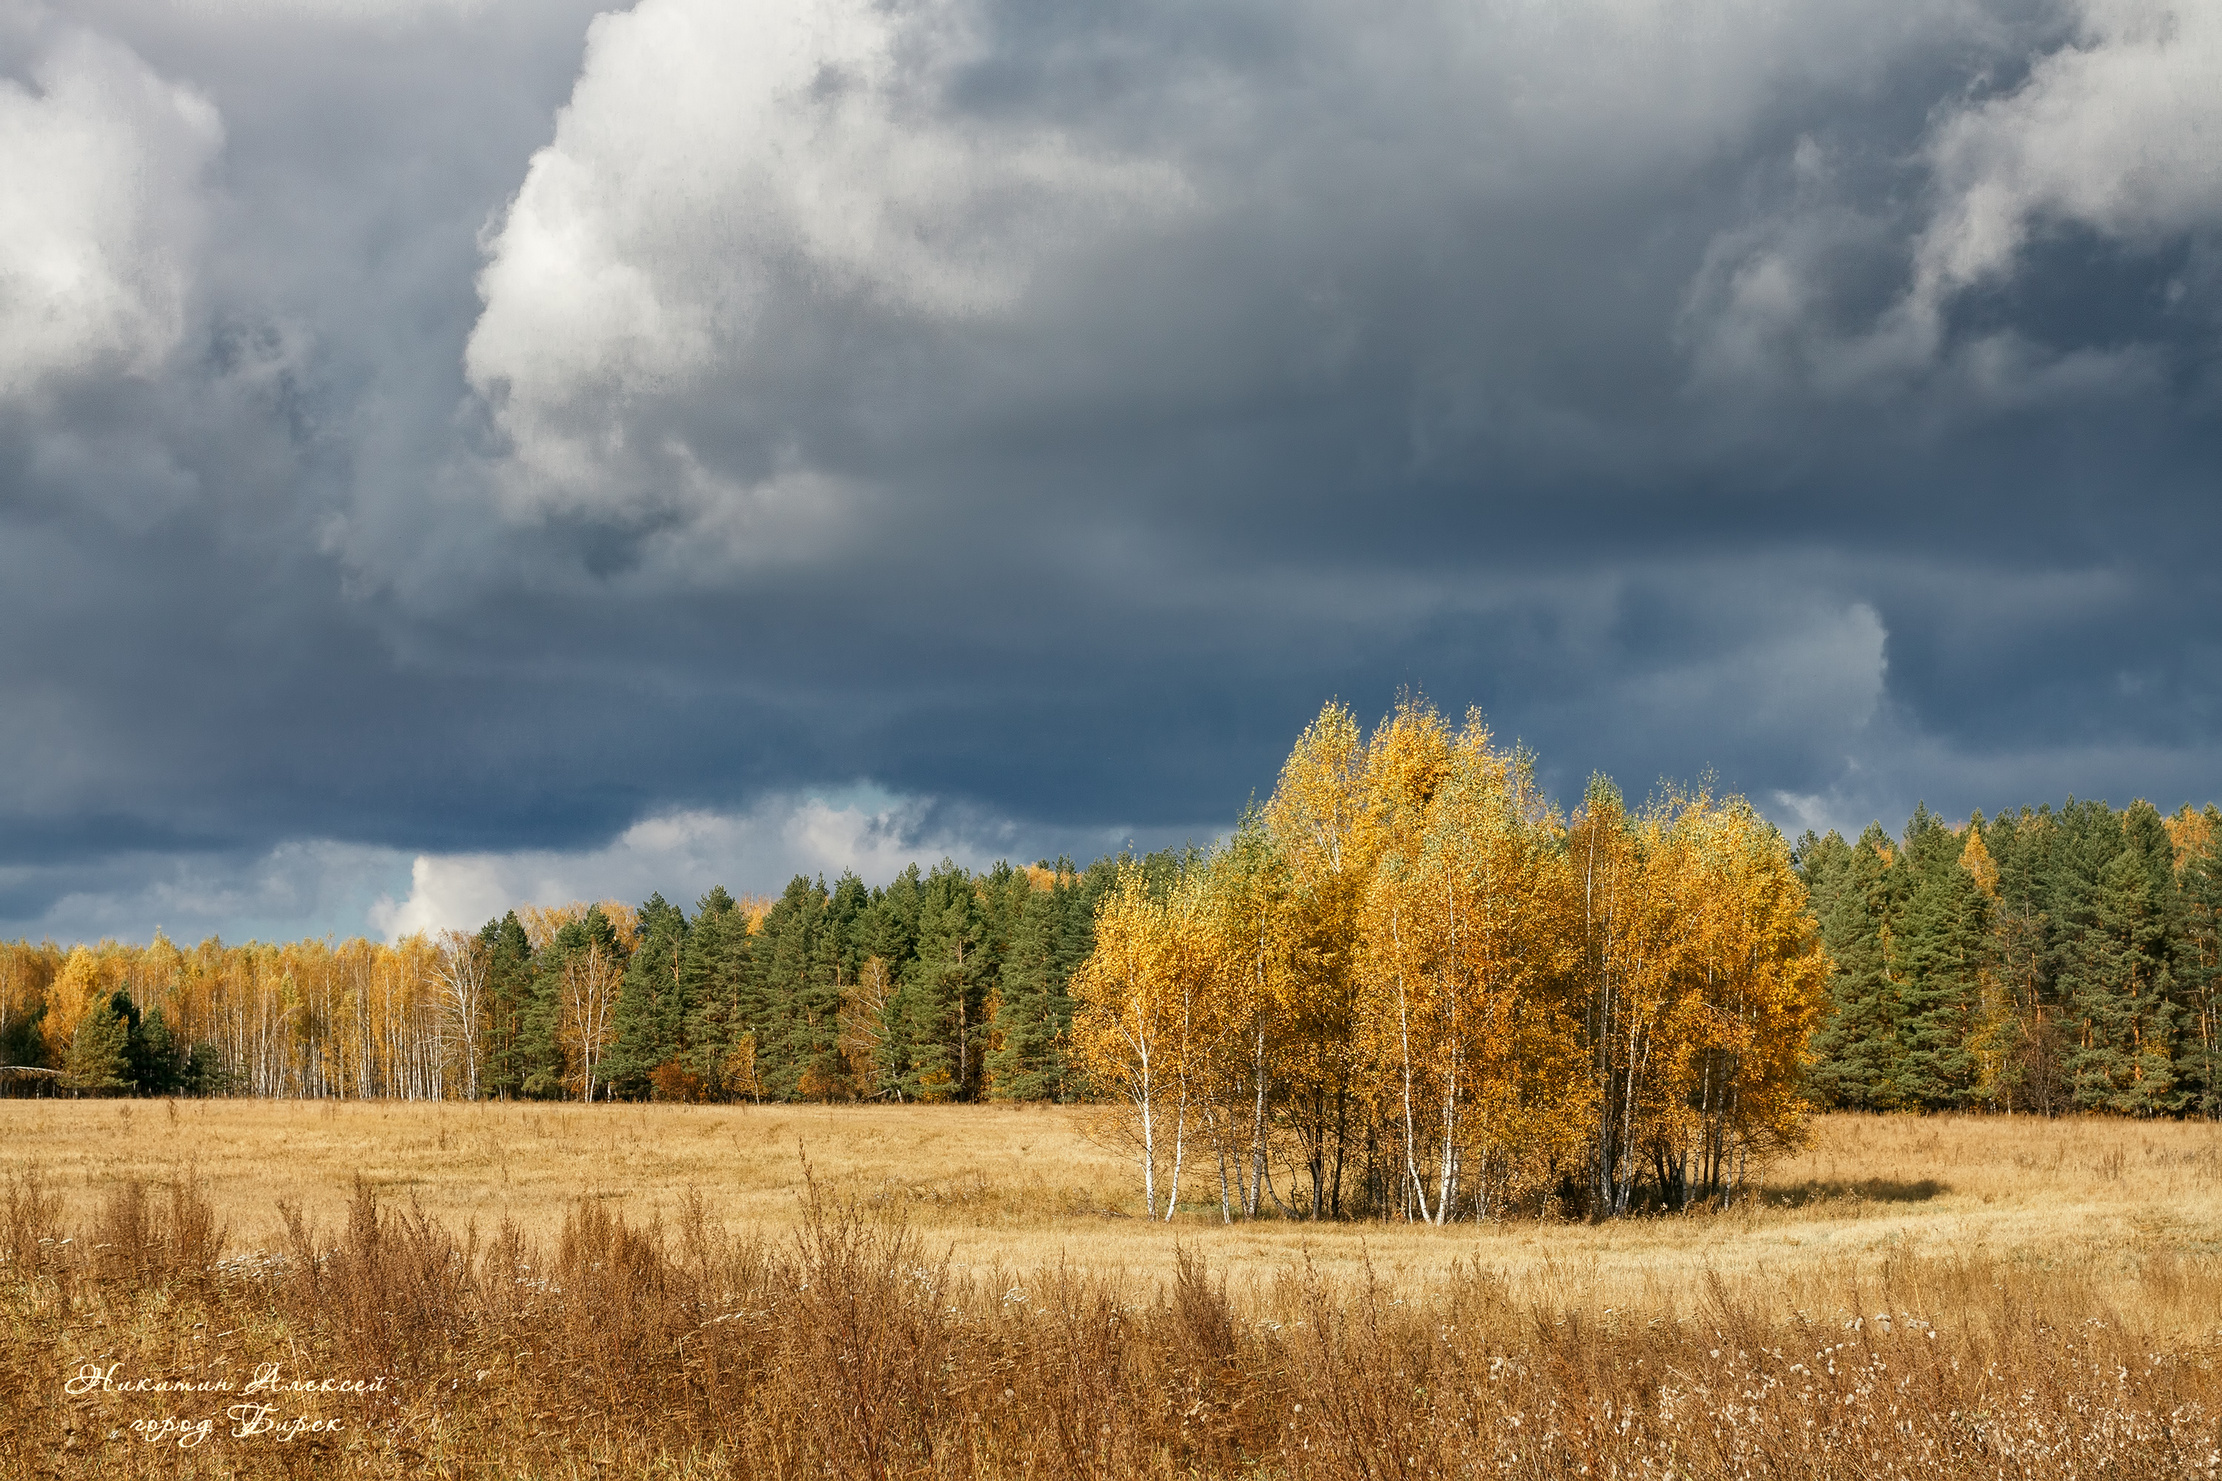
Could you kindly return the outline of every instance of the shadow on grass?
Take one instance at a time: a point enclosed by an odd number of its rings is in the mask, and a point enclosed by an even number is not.
[[[1948,1185],[1934,1179],[1904,1180],[1874,1178],[1843,1181],[1815,1180],[1766,1190],[1762,1201],[1769,1206],[1801,1208],[1817,1204],[1844,1201],[1864,1201],[1884,1203],[1917,1203],[1929,1201],[1951,1191]]]

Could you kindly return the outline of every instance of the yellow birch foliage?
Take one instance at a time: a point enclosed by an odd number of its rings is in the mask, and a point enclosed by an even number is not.
[[[1973,879],[1983,894],[1994,902],[1998,897],[1998,870],[1984,842],[1979,817],[1967,829],[1959,864]]]
[[[1231,840],[1210,854],[1197,911],[1208,986],[1199,1034],[1204,1069],[1197,1075],[1221,1185],[1222,1217],[1255,1216],[1266,1196],[1267,1131],[1273,1087],[1282,1080],[1282,1066],[1297,1042],[1289,1012],[1302,951],[1303,913],[1282,856],[1258,811],[1247,811]]]
[[[1299,738],[1268,804],[1170,890],[1155,894],[1131,863],[1099,910],[1096,952],[1076,976],[1075,1052],[1091,1081],[1119,1102],[1113,1132],[1140,1155],[1146,1205],[1158,1211],[1160,1169],[1173,1170],[1169,1217],[1191,1123],[1200,1120],[1218,1174],[1220,1218],[1264,1212],[1268,1201],[1301,1218],[1358,1210],[1441,1222],[1534,1205],[1571,1185],[1592,1213],[1629,1213],[1639,1184],[1660,1202],[1735,1196],[1757,1162],[1796,1144],[1803,1131],[1802,1056],[1822,1003],[1826,960],[1785,840],[1742,799],[1671,791],[1631,814],[1608,783],[1596,782],[1570,822],[1541,795],[1529,757],[1497,746],[1478,712],[1455,729],[1417,698],[1404,701],[1366,738],[1347,709],[1331,702]]]
[[[23,940],[11,944],[0,940],[0,1042],[15,1042],[21,1059],[34,1059],[41,1045],[51,1043],[52,1024],[40,1022],[33,1031],[23,1026],[41,1018],[51,996],[51,985],[60,972],[65,955],[51,941],[35,947]]]
[[[1801,1057],[1822,1005],[1827,963],[1782,838],[1744,800],[1670,792],[1631,818],[1607,786],[1595,786],[1573,833],[1575,863],[1583,871],[1592,1070],[1600,1100],[1591,1197],[1609,1212],[1626,1212],[1635,1182],[1648,1173],[1672,1200],[1686,1196],[1691,1184],[1725,1193],[1742,1184],[1752,1163],[1798,1143],[1806,1106],[1797,1089]]]
[[[1780,834],[1740,798],[1720,800],[1701,793],[1679,811],[1675,832],[1687,841],[1682,907],[1697,924],[1688,976],[1687,1040],[1676,1055],[1681,1096],[1675,1127],[1688,1153],[1706,1161],[1706,1185],[1740,1182],[1746,1159],[1764,1158],[1802,1143],[1808,1106],[1797,1090],[1801,1056],[1823,1009],[1828,962]]]
[[[2179,874],[2194,860],[2210,856],[2217,843],[2217,814],[2211,805],[2204,811],[2195,810],[2187,803],[2163,820],[2173,846],[2175,868]]]
[[[1168,1171],[1167,1214],[1177,1196],[1192,1114],[1201,1115],[1200,1019],[1214,961],[1203,931],[1207,917],[1201,878],[1184,881],[1168,898],[1159,898],[1138,866],[1127,860],[1097,913],[1095,949],[1070,982],[1075,1009],[1071,1040],[1078,1068],[1111,1100],[1098,1127],[1104,1138],[1138,1156],[1147,1210],[1157,1214],[1160,1176]]]
[[[1289,884],[1291,949],[1275,1012],[1282,1030],[1277,1068],[1283,1117],[1299,1141],[1310,1216],[1320,1217],[1332,1196],[1332,1162],[1347,1143],[1360,1088],[1357,1081],[1353,977],[1359,945],[1359,914],[1364,881],[1372,863],[1367,852],[1379,836],[1365,819],[1367,746],[1353,714],[1331,701],[1300,737],[1264,810],[1267,828],[1280,852]]]
[[[1357,1021],[1376,1108],[1393,1127],[1403,1155],[1398,1203],[1423,1220],[1447,1222],[1465,1198],[1484,1208],[1492,1192],[1534,1186],[1554,1159],[1579,1144],[1586,1101],[1574,1026],[1563,1005],[1568,976],[1577,959],[1564,917],[1566,863],[1556,820],[1537,792],[1526,758],[1498,750],[1478,712],[1454,735],[1431,707],[1409,700],[1378,729],[1368,750],[1366,781],[1372,864],[1361,917]]]
[[[41,1027],[50,1052],[57,1056],[66,1053],[80,1023],[94,1004],[105,1001],[127,985],[128,950],[104,941],[97,949],[80,944],[71,948],[50,988],[47,1013]]]
[[[613,898],[591,903],[581,901],[549,906],[528,904],[518,907],[516,913],[526,933],[528,944],[535,953],[543,951],[565,925],[581,920],[598,904],[604,916],[610,923],[622,947],[629,952],[639,943],[638,909]],[[762,921],[760,913],[752,917],[751,930]],[[749,897],[744,906],[757,904],[757,897]]]

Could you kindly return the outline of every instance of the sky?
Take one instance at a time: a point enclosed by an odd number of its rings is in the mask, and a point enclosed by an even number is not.
[[[1534,750],[1546,787],[1567,802],[1600,770],[1633,793],[1709,775],[1795,833],[2084,797],[2174,805],[2222,797],[2222,6],[2161,0],[1376,0],[645,0],[623,11],[542,0],[0,0],[0,936],[271,939],[473,926],[518,901],[777,891],[789,876],[1205,842],[1226,829],[1330,697],[1371,721],[1410,688]]]

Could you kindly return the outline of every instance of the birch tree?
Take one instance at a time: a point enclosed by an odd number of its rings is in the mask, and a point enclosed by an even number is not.
[[[1340,1213],[1344,1172],[1362,1108],[1358,1101],[1353,978],[1359,944],[1359,910],[1373,836],[1366,826],[1364,788],[1367,749],[1356,720],[1347,708],[1331,701],[1299,737],[1265,809],[1266,821],[1287,872],[1292,942],[1274,1011],[1286,1030],[1280,1057],[1282,1119],[1294,1137],[1310,1185],[1308,1200],[1292,1210],[1315,1220]]]
[[[460,1058],[460,1091],[464,1099],[475,1100],[479,1097],[479,1074],[482,1061],[481,1036],[486,1007],[487,949],[477,934],[447,930],[438,939],[438,980],[442,995],[443,1047],[452,1044]]]
[[[1113,1098],[1108,1129],[1113,1139],[1129,1145],[1139,1158],[1147,1213],[1157,1218],[1159,1163],[1169,1160],[1171,1175],[1162,1217],[1170,1220],[1177,1206],[1195,1078],[1193,1039],[1206,956],[1199,938],[1195,885],[1183,882],[1170,899],[1157,896],[1138,866],[1122,861],[1116,885],[1096,913],[1096,949],[1073,978],[1075,1052],[1093,1084]]]
[[[611,1022],[624,965],[597,932],[564,959],[561,970],[566,1047],[573,1057],[582,1100],[590,1102],[595,1098],[599,1065],[610,1038]]]
[[[1484,1208],[1492,1163],[1500,1186],[1532,1179],[1540,1170],[1513,1164],[1548,1160],[1586,1105],[1579,1078],[1565,1073],[1574,1034],[1561,1000],[1577,958],[1564,916],[1568,885],[1562,832],[1535,785],[1532,763],[1522,754],[1498,750],[1478,712],[1455,734],[1424,703],[1408,702],[1377,731],[1369,752],[1369,818],[1380,835],[1364,913],[1365,962],[1361,1016],[1402,1153],[1401,1211],[1436,1224],[1455,1218],[1462,1201]]]
[[[1221,1164],[1223,1218],[1256,1217],[1269,1189],[1269,1128],[1288,1044],[1286,1006],[1292,999],[1298,915],[1285,862],[1259,810],[1247,809],[1231,840],[1212,855],[1206,868],[1202,926],[1210,955],[1206,1039],[1213,1060],[1205,1094],[1215,1151]]]

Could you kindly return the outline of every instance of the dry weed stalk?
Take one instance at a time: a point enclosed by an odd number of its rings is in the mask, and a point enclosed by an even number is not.
[[[1471,1476],[2208,1475],[2222,1468],[2222,1394],[2213,1339],[2170,1343],[2146,1319],[2161,1311],[2222,1313],[2222,1262],[2149,1244],[2140,1251],[2135,1306],[2111,1307],[2086,1275],[2016,1267],[1985,1257],[1893,1260],[1878,1273],[1812,1268],[1784,1282],[1711,1277],[1693,1305],[1596,1311],[1561,1279],[1528,1287],[1471,1264],[1430,1295],[1408,1299],[1373,1274],[1338,1282],[1307,1262],[1242,1303],[1188,1248],[1154,1293],[1069,1268],[959,1273],[901,1219],[809,1191],[791,1239],[730,1238],[691,1200],[672,1229],[591,1199],[578,1202],[551,1246],[504,1226],[488,1238],[388,1204],[358,1180],[344,1222],[324,1231],[291,1210],[282,1252],[226,1256],[204,1191],[186,1179],[116,1191],[78,1224],[50,1184],[27,1174],[0,1186],[0,1288],[9,1336],[0,1391],[0,1470],[10,1475],[988,1477],[1252,1474],[1325,1478]],[[221,1433],[227,1394],[62,1393],[72,1373],[239,1382],[270,1362],[288,1376],[386,1380],[372,1390],[286,1397],[279,1407],[339,1419],[339,1430],[284,1440]],[[146,1442],[131,1421],[208,1413],[221,1422],[203,1446]]]

